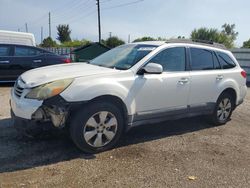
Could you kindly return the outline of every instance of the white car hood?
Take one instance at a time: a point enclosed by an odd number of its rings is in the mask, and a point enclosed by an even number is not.
[[[70,63],[72,64],[55,65],[39,68],[30,70],[22,74],[21,77],[22,81],[24,82],[26,87],[30,88],[34,87],[50,82],[57,80],[65,79],[70,78],[82,77],[96,75],[110,74],[119,72],[119,70],[112,69],[93,65],[84,63]]]

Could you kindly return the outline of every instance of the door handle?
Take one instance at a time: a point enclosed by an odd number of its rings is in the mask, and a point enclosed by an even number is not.
[[[0,63],[11,63],[8,61],[0,61]]]
[[[187,78],[182,78],[177,82],[182,85],[183,85],[188,83],[189,79]]]
[[[225,77],[222,75],[218,75],[216,78],[217,81],[219,81],[223,79]]]
[[[42,62],[42,60],[33,60],[34,63],[38,63]]]

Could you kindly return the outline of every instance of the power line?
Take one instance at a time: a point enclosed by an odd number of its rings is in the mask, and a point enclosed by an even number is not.
[[[95,13],[96,13],[96,9],[90,9],[93,10],[86,13],[88,14],[84,14],[79,16],[79,15],[72,17],[68,19],[65,19],[63,20],[65,24],[65,22],[71,23],[78,20],[81,20],[81,24],[82,23],[82,19],[83,20],[90,16],[91,15]],[[57,20],[53,23],[58,23],[61,22]]]
[[[111,2],[109,1],[114,1],[112,0],[104,0],[99,2],[102,3],[100,4]]]
[[[84,16],[80,14],[81,15],[77,14],[75,14],[73,15],[69,17],[68,17],[64,15],[64,18],[62,19],[58,18],[58,17],[52,20],[55,20],[57,23],[62,21],[65,22],[65,21],[68,22],[68,23],[81,18]],[[89,4],[89,6],[84,7],[85,9],[90,10],[92,9],[90,8],[97,6],[94,4]],[[85,11],[81,9],[82,13],[83,12]],[[76,10],[75,11],[76,13]]]
[[[92,0],[87,0],[83,1],[81,0],[76,2],[71,6],[69,6],[68,5],[67,10],[63,11],[60,11],[59,14],[55,12],[50,11],[54,14],[54,17],[55,19],[63,17],[65,18],[65,15],[72,15],[70,14],[75,13],[78,11],[75,11],[81,8],[81,11],[83,11],[82,8],[86,8],[84,7],[89,5],[89,2],[90,4]]]
[[[114,6],[107,7],[103,8],[103,10],[107,10],[117,8],[131,5],[139,3],[145,0],[136,0],[138,1],[128,2],[130,3],[125,3]]]
[[[60,4],[64,6],[57,7],[49,11],[51,12],[55,12],[53,13],[58,12],[63,12],[67,11],[67,10],[69,6],[67,5],[76,4],[78,2],[83,1],[81,0],[72,0],[74,1],[70,0],[66,2],[62,4]]]

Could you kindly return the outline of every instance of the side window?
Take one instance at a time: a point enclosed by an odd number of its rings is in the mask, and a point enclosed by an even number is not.
[[[15,54],[13,55],[18,56],[35,56],[41,54],[41,51],[33,48],[25,47],[21,47],[17,46],[16,48],[15,46]]]
[[[215,54],[216,53],[213,53],[214,67],[214,69],[221,69],[221,67],[217,57]]]
[[[194,48],[190,48],[191,56],[191,64],[192,70],[209,70],[214,69],[213,60],[213,56],[211,52],[207,50],[203,49]]]
[[[163,71],[184,71],[185,71],[185,61],[186,57],[185,48],[183,47],[177,47],[173,48],[170,48],[163,51],[156,55],[156,56],[152,58],[150,62],[157,63],[163,66]]]
[[[235,67],[236,65],[232,59],[226,54],[221,52],[217,52],[219,61],[221,65],[222,68],[225,69],[229,69]]]
[[[9,56],[10,54],[9,55],[10,51],[10,47],[6,46],[0,46],[0,56]]]

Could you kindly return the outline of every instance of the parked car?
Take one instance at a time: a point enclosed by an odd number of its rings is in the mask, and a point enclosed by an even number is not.
[[[179,42],[145,42],[123,45],[107,52],[96,58],[89,63],[58,65],[35,69],[27,72],[20,76],[11,92],[11,108],[15,127],[29,135],[34,133],[35,127],[43,128],[45,122],[51,122],[50,126],[61,128],[68,127],[72,139],[78,148],[86,152],[94,153],[106,150],[114,146],[124,132],[135,126],[154,123],[172,119],[176,119],[200,115],[208,115],[214,124],[224,124],[229,120],[234,109],[242,103],[247,91],[246,82],[246,72],[241,68],[231,52],[214,44],[203,44],[192,42]]]
[[[32,69],[45,66],[64,63],[71,63],[70,59],[64,56],[60,56],[46,50],[35,47],[23,45],[7,44],[0,44],[0,82],[15,82],[18,77],[19,76],[26,71]]]

